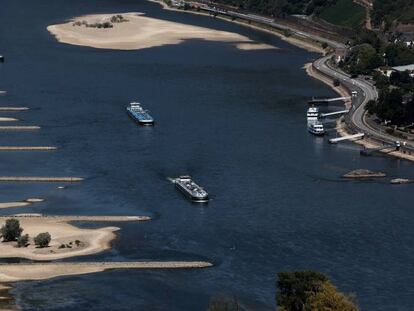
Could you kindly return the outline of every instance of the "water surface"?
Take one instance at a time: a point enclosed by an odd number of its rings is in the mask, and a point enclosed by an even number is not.
[[[6,62],[0,66],[0,89],[8,90],[8,95],[0,98],[0,105],[29,105],[33,110],[16,114],[23,124],[35,124],[43,127],[37,132],[0,133],[1,145],[57,145],[57,152],[13,152],[0,154],[0,175],[82,176],[88,178],[83,182],[59,191],[56,184],[0,184],[0,197],[2,202],[42,196],[46,201],[18,211],[53,214],[100,215],[154,215],[152,222],[109,224],[122,227],[111,251],[74,260],[208,260],[216,263],[212,269],[185,271],[151,271],[117,270],[96,274],[58,278],[46,281],[17,283],[12,293],[17,303],[23,310],[205,310],[211,296],[224,292],[236,295],[244,305],[254,305],[254,310],[274,310],[275,274],[283,270],[314,269],[325,272],[342,291],[355,292],[362,310],[411,310],[414,278],[413,228],[412,185],[390,186],[386,180],[375,182],[342,181],[340,176],[351,169],[362,168],[384,171],[391,177],[414,177],[412,163],[385,157],[361,157],[357,146],[351,144],[329,145],[326,140],[307,134],[305,120],[306,100],[315,95],[329,96],[335,94],[329,88],[305,75],[302,65],[318,57],[265,34],[210,18],[164,11],[158,5],[136,0],[37,0],[4,0],[0,13],[0,52],[6,56]],[[85,14],[130,11],[145,12],[148,16],[239,33],[278,46],[278,50],[241,51],[226,43],[191,40],[182,44],[127,52],[71,46],[58,43],[46,30],[47,25],[62,22],[71,17]],[[189,173],[212,194],[212,201],[206,206],[191,204],[177,192],[167,178]],[[156,127],[137,127],[126,115],[125,107],[132,100],[140,100],[156,119]],[[4,215],[17,210],[0,211]]]

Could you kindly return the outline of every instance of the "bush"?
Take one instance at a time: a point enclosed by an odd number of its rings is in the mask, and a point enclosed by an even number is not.
[[[51,237],[49,233],[47,232],[43,233],[41,233],[37,235],[34,239],[35,245],[36,245],[41,248],[47,247],[49,244],[51,240]]]
[[[13,241],[20,237],[23,230],[20,226],[20,224],[18,220],[14,219],[7,219],[5,225],[2,226],[0,230],[0,236],[2,237],[4,242]]]
[[[333,82],[333,86],[336,87],[340,86],[340,80],[338,79],[334,79]]]
[[[28,246],[29,236],[30,235],[26,234],[21,236],[17,239],[17,245],[19,248],[22,247],[26,247]]]

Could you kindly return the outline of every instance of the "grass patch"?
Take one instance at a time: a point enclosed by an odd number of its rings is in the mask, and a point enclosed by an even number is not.
[[[338,0],[334,5],[324,8],[318,16],[323,19],[332,24],[345,27],[352,28],[360,26],[365,19],[366,13],[364,8],[356,4],[351,0]]]

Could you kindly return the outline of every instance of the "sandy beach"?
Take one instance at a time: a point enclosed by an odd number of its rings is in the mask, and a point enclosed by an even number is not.
[[[37,214],[23,214],[21,215],[4,216],[0,218],[0,225],[3,225],[7,218],[15,218],[19,220],[21,226],[24,230],[22,234],[30,234],[29,246],[20,248],[16,247],[16,242],[0,242],[0,258],[24,258],[34,260],[53,260],[71,257],[88,255],[98,253],[109,249],[111,241],[115,239],[115,234],[120,228],[111,226],[95,229],[82,229],[68,223],[71,221],[134,221],[149,220],[145,218],[126,216],[122,218],[106,217],[72,217],[68,216],[60,217],[56,216],[48,217],[43,217]],[[42,232],[49,232],[52,238],[49,247],[43,248],[37,248],[34,244],[33,237]]]
[[[47,30],[56,37],[59,42],[75,45],[86,46],[97,48],[127,50],[136,50],[174,44],[179,44],[187,40],[194,39],[212,41],[227,42],[242,50],[261,49],[276,49],[273,46],[256,42],[242,35],[234,33],[178,23],[148,17],[141,13],[134,12],[130,13],[122,13],[122,15],[127,21],[119,23],[114,23],[112,28],[100,28],[88,27],[84,25],[101,24],[110,21],[111,17],[119,13],[107,14],[100,14],[77,17],[66,23],[48,26]],[[80,25],[76,23],[85,23]]]

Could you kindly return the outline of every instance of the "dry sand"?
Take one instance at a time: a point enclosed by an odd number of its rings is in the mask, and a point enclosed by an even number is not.
[[[9,122],[18,121],[18,119],[10,117],[0,117],[0,122]]]
[[[12,282],[26,280],[41,280],[61,276],[85,274],[99,272],[111,269],[194,269],[207,268],[212,266],[212,263],[201,261],[163,261],[159,262],[98,262],[64,263],[21,264],[0,264],[0,282]]]
[[[43,202],[44,200],[45,199],[34,198],[30,198],[23,201],[15,202],[8,202],[0,203],[0,209],[13,208],[20,207],[24,207],[30,205],[34,203]]]
[[[95,28],[83,26],[74,26],[73,23],[77,21],[85,21],[89,24],[100,23],[107,21],[114,15],[119,13],[107,14],[100,14],[77,17],[66,23],[48,26],[48,31],[54,35],[59,42],[97,48],[128,50],[135,50],[181,43],[186,40],[195,39],[213,41],[228,42],[243,50],[258,49],[275,49],[275,47],[270,45],[258,43],[242,35],[225,31],[221,31],[195,26],[151,18],[139,13],[122,13],[122,16],[128,20],[128,22],[114,23],[112,28]]]
[[[0,219],[0,227],[4,223],[7,218],[13,217],[18,219],[22,228],[24,229],[23,234],[29,234],[30,238],[28,247],[16,248],[16,242],[4,242],[0,243],[0,258],[8,258],[15,257],[36,260],[52,260],[98,253],[110,248],[110,243],[115,237],[115,232],[120,229],[117,227],[107,227],[96,229],[82,229],[68,223],[68,221],[78,221],[83,220],[88,221],[127,221],[148,220],[148,217],[131,217],[126,216],[122,218],[110,217],[42,217],[37,214],[22,215],[2,216]],[[33,241],[33,237],[42,232],[49,232],[52,238],[50,246],[46,248],[36,248]],[[71,248],[59,248],[62,244],[71,246]],[[75,242],[77,240],[81,242],[78,247]]]

